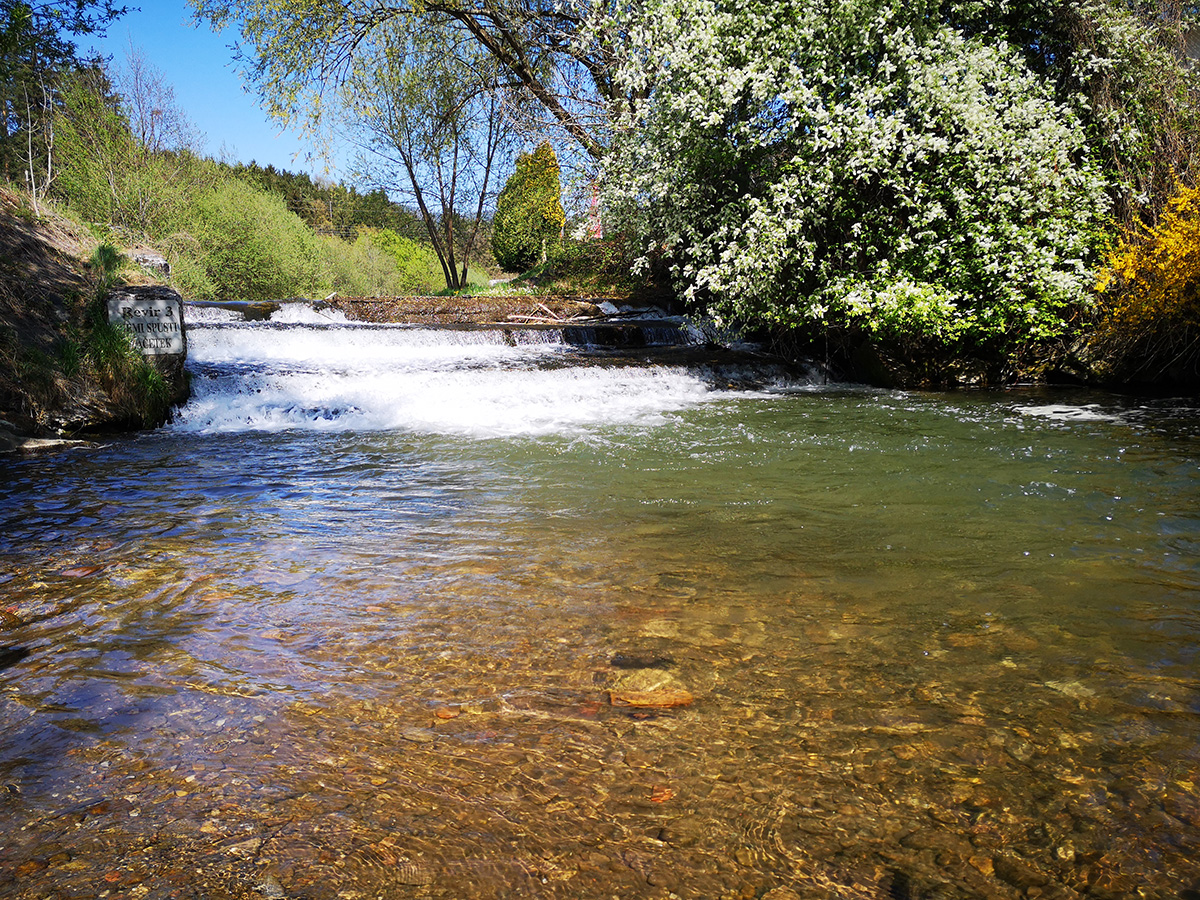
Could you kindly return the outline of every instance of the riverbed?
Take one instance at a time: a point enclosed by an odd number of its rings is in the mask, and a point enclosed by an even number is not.
[[[915,394],[841,384],[746,357],[701,359],[668,347],[618,352],[571,343],[552,329],[509,333],[399,328],[297,314],[246,324],[214,314],[190,324],[194,399],[162,430],[0,464],[0,897],[725,898],[1200,897],[1200,410],[1195,400],[1131,398],[1066,389]]]

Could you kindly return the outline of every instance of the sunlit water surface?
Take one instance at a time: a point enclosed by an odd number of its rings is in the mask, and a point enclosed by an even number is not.
[[[923,394],[811,385],[790,377],[659,357],[630,362],[565,346],[555,334],[440,333],[335,324],[232,324],[213,316],[190,332],[196,399],[163,431],[55,454],[0,459],[0,698],[0,897],[482,897],[629,898],[1190,897],[1200,892],[1200,419],[1195,404],[1065,392]],[[614,706],[625,689],[690,692],[694,703],[667,709]]]

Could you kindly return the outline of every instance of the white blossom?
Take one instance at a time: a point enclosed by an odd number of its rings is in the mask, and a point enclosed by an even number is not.
[[[606,167],[603,185],[606,208],[620,225],[669,250],[682,291],[730,320],[796,323],[831,315],[886,333],[985,338],[992,334],[1045,335],[1060,327],[1064,306],[1084,301],[1090,278],[1086,264],[1107,208],[1103,180],[1088,155],[1082,126],[1009,46],[964,36],[946,27],[918,34],[900,4],[784,1],[735,9],[711,0],[644,0],[628,29],[643,42],[617,74],[624,86],[647,89],[650,97],[627,117]]]

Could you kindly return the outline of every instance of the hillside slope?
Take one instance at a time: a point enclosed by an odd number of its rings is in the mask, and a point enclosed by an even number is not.
[[[45,209],[35,216],[19,193],[0,186],[0,449],[12,449],[29,437],[68,437],[79,433],[135,429],[155,424],[166,416],[170,402],[178,397],[179,386],[168,385],[106,323],[98,296],[102,281],[86,262],[100,243],[77,223]]]

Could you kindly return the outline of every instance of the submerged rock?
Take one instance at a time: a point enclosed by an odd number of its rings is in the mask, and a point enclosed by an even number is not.
[[[413,727],[406,727],[399,730],[398,736],[404,740],[416,743],[431,743],[437,740],[438,734],[430,729]]]
[[[656,708],[670,708],[690,705],[695,698],[674,675],[661,669],[639,668],[623,674],[609,692],[610,703],[617,707]]]
[[[674,660],[669,656],[652,653],[626,653],[618,652],[611,658],[610,663],[612,667],[622,669],[641,669],[664,668],[674,665]]]
[[[681,691],[685,688],[673,674],[659,669],[643,668],[638,668],[625,673],[618,679],[613,689],[620,692]]]
[[[1025,890],[1046,885],[1049,879],[1024,861],[1010,855],[1001,854],[993,857],[993,867],[996,877],[1019,889]]]

